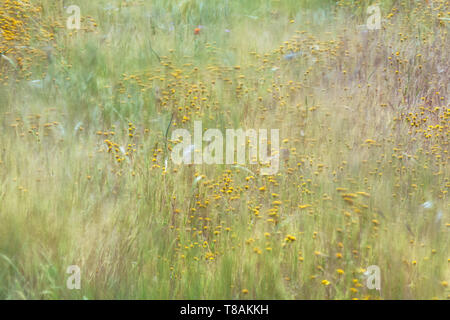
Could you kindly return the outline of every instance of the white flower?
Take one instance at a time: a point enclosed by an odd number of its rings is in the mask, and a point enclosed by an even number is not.
[[[430,201],[428,201],[422,204],[422,206],[423,208],[428,209],[429,209],[433,207],[433,203]]]

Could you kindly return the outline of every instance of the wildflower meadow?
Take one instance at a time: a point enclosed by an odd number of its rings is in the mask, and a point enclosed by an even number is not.
[[[0,299],[331,299],[341,300],[364,299],[450,299],[450,249],[449,154],[450,0],[151,0],[0,0]]]

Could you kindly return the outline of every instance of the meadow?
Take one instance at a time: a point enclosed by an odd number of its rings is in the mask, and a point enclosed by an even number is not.
[[[381,0],[374,2],[355,0],[179,0],[94,0],[0,0],[0,299],[449,299],[450,262],[449,141],[449,34],[450,2],[446,0]],[[193,129],[194,121],[202,121],[204,128],[280,129],[280,168],[275,175],[261,175],[262,164],[175,165],[170,154],[177,142],[170,137],[175,128]],[[380,29],[367,29],[368,5],[377,5],[381,14]],[[80,266],[81,289],[67,288],[68,266]],[[68,6],[77,5],[81,13],[80,29],[67,28]],[[379,266],[381,290],[367,287],[367,267]]]

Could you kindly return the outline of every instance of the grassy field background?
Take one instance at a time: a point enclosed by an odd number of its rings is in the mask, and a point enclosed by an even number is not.
[[[80,1],[0,1],[0,250],[0,299],[449,299],[449,137],[449,1],[379,1],[381,30],[366,30],[368,1],[288,0]],[[191,128],[196,119],[209,128],[279,128],[282,159],[279,172],[272,176],[259,175],[260,165],[174,165],[170,159],[171,133],[175,128]],[[81,8],[81,30],[66,29],[67,6],[74,4]],[[381,290],[367,289],[365,271],[372,264],[381,269]],[[77,264],[81,270],[81,290],[68,290],[66,267]]]

